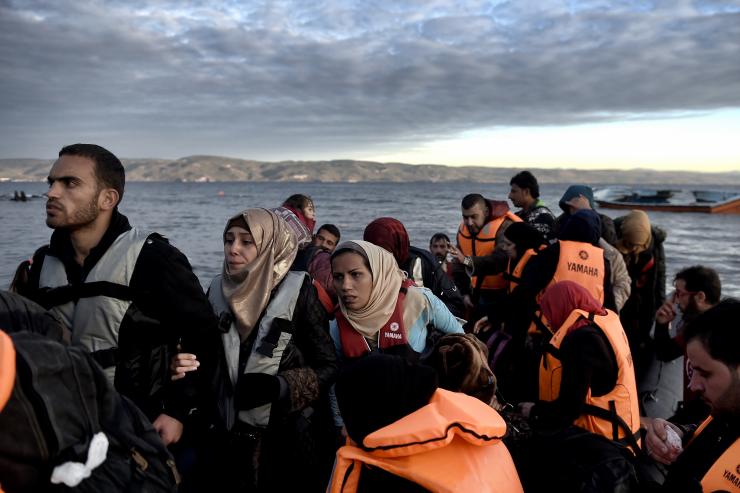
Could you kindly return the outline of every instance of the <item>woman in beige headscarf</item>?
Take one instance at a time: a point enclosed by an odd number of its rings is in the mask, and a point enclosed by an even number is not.
[[[418,287],[405,281],[405,275],[390,252],[369,242],[356,240],[339,244],[332,256],[332,270],[335,287],[339,301],[339,310],[330,326],[331,335],[339,352],[346,358],[355,358],[374,350],[406,355],[426,352],[428,327],[433,327],[444,333],[462,333],[462,327],[443,302],[428,289]]]
[[[218,408],[211,420],[204,456],[198,458],[198,467],[204,470],[203,485],[214,491],[318,491],[325,487],[333,450],[320,450],[320,436],[325,436],[331,425],[328,419],[319,427],[317,406],[336,375],[336,356],[328,331],[326,315],[309,276],[304,272],[289,271],[298,250],[296,236],[282,217],[267,209],[249,209],[229,219],[223,233],[224,259],[222,273],[213,280],[209,289],[209,299],[220,322],[223,356],[212,387],[216,394]],[[185,355],[181,355],[174,368],[177,378],[193,368]]]
[[[617,248],[622,254],[631,280],[631,292],[620,313],[621,322],[629,339],[639,387],[654,356],[650,335],[656,312],[665,300],[665,256],[663,245],[666,235],[664,231],[652,225],[647,214],[640,210],[633,210],[628,215],[615,219],[615,225],[618,237]]]

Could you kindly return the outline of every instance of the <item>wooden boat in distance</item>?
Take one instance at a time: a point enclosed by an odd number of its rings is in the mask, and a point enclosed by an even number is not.
[[[672,190],[633,190],[622,187],[614,187],[595,191],[594,200],[600,207],[616,209],[635,209],[655,211],[676,212],[718,213],[740,214],[740,194],[736,191],[695,190],[690,193]]]

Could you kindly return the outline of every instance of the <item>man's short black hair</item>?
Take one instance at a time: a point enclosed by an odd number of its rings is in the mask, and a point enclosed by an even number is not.
[[[718,274],[714,269],[700,265],[696,265],[684,269],[678,272],[674,277],[674,281],[683,280],[686,286],[687,291],[697,292],[701,291],[705,294],[707,303],[714,305],[720,301],[721,295],[721,282]]]
[[[740,300],[733,298],[727,298],[703,313],[687,325],[684,334],[687,344],[693,339],[699,339],[712,358],[720,361],[730,367],[737,367],[740,363],[740,313]]]
[[[119,196],[118,204],[120,203],[123,197],[125,185],[125,172],[121,162],[116,156],[106,149],[98,145],[77,143],[63,147],[59,152],[59,157],[64,155],[84,157],[92,160],[95,164],[95,173],[98,183],[98,189],[111,188],[117,191]]]
[[[528,189],[532,197],[536,199],[540,195],[538,182],[534,175],[530,171],[525,170],[518,173],[512,177],[510,181],[510,185],[516,185],[522,189]]]
[[[430,246],[435,242],[440,240],[444,240],[445,242],[449,243],[450,241],[449,237],[444,233],[438,232],[440,233],[436,233],[431,237],[430,242],[429,241]]]
[[[325,224],[321,226],[320,226],[317,231],[317,235],[321,230],[324,230],[336,237],[338,242],[340,238],[341,238],[339,229],[335,225],[331,224]]]
[[[486,199],[482,195],[477,193],[472,193],[474,194],[469,194],[465,196],[462,200],[461,205],[462,209],[469,209],[473,207],[477,204],[479,204],[484,208],[488,208],[488,203]]]

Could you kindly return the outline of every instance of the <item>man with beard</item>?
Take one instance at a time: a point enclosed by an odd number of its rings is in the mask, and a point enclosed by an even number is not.
[[[658,360],[666,362],[685,357],[686,347],[683,331],[687,324],[712,307],[719,303],[721,294],[721,283],[717,272],[713,268],[698,265],[686,268],[678,272],[674,278],[674,285],[675,289],[670,299],[666,300],[657,311],[654,334],[656,356]],[[683,401],[687,402],[694,396],[688,387],[688,374],[684,372],[684,387]]]
[[[207,334],[216,334],[216,319],[186,257],[159,234],[139,231],[117,210],[124,193],[125,172],[118,158],[102,147],[90,144],[73,144],[62,149],[48,176],[49,187],[46,208],[46,224],[54,230],[49,244],[35,252],[29,277],[29,297],[57,315],[72,333],[72,343],[86,347],[93,355],[117,390],[134,401],[151,420],[165,444],[176,443],[182,434],[184,418],[195,408],[196,389],[192,378],[174,384],[169,377],[169,358],[177,346],[205,348],[198,353],[210,356]],[[199,358],[204,366],[210,363]]]
[[[687,354],[693,368],[690,386],[711,408],[711,415],[693,432],[658,419],[653,427],[654,433],[649,433],[646,440],[648,454],[661,464],[672,464],[665,482],[661,491],[682,492],[721,491],[740,492],[740,350],[740,331],[737,324],[740,319],[740,299],[726,299],[700,315],[688,325],[684,333],[687,344]]]

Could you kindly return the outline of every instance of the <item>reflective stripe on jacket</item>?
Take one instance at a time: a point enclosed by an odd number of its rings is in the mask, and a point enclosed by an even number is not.
[[[333,493],[358,491],[363,465],[369,465],[406,479],[434,492],[519,493],[523,491],[514,463],[506,447],[501,440],[506,431],[505,423],[495,410],[472,396],[438,389],[426,406],[367,436],[364,441],[365,449],[350,445],[339,448],[328,492]]]

